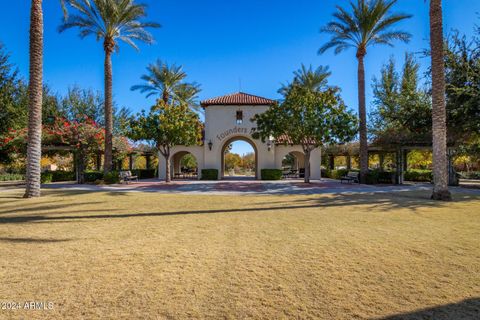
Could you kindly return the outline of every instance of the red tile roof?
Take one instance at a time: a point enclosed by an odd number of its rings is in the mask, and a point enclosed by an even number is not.
[[[205,100],[201,102],[201,106],[205,108],[206,107],[212,105],[272,105],[276,103],[276,101],[269,99],[249,94],[241,92],[223,96]]]
[[[291,138],[287,135],[284,134],[279,136],[275,139],[275,142],[278,146],[278,144],[282,145],[283,144],[290,145],[294,145],[294,144]],[[313,140],[304,140],[310,144],[315,144],[315,141]]]

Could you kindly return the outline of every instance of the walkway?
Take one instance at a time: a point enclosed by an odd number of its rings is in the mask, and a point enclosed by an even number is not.
[[[372,185],[342,184],[337,180],[324,179],[320,181],[314,181],[310,184],[305,184],[300,180],[265,181],[251,180],[243,180],[237,181],[231,180],[209,181],[188,180],[182,181],[177,180],[168,184],[162,181],[154,179],[150,179],[128,184],[108,185],[80,185],[64,183],[59,183],[44,185],[43,188],[48,189],[63,189],[93,191],[126,192],[157,192],[161,193],[214,194],[243,194],[247,195],[272,194],[295,194],[299,195],[318,194],[373,193],[385,193],[409,191],[431,190],[432,184],[388,185]],[[451,188],[452,192],[465,194],[480,195],[480,190],[459,188]]]

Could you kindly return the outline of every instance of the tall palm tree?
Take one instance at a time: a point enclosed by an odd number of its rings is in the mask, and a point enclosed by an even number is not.
[[[30,61],[29,72],[29,81],[28,104],[29,108],[28,125],[27,157],[26,172],[26,190],[24,196],[25,198],[40,197],[41,167],[40,163],[41,159],[42,112],[43,76],[43,21],[42,0],[32,0],[31,4],[30,23],[30,40],[29,57]]]
[[[39,197],[41,192],[40,188],[41,178],[41,147],[42,125],[43,80],[43,19],[42,0],[31,0],[30,25],[30,29],[29,33],[30,39],[29,46],[29,78],[28,101],[28,128],[27,151],[26,176],[26,190],[23,198]],[[67,16],[67,12],[65,4],[65,0],[60,0],[65,19]]]
[[[445,85],[444,54],[443,47],[444,43],[443,32],[442,0],[430,0],[430,34],[431,56],[432,78],[432,125],[433,159],[433,173],[434,183],[432,199],[439,200],[451,200],[451,195],[448,189],[447,147],[447,141],[445,94]]]
[[[329,23],[320,31],[331,35],[331,39],[319,49],[319,55],[334,47],[334,53],[338,54],[349,48],[354,48],[356,51],[356,57],[358,61],[358,98],[360,125],[360,179],[362,183],[365,183],[368,170],[368,149],[366,115],[365,80],[365,72],[364,59],[367,53],[367,47],[379,44],[393,46],[393,40],[399,40],[407,43],[412,35],[404,31],[390,30],[394,25],[401,21],[411,17],[411,15],[394,13],[390,13],[390,10],[398,0],[357,0],[357,3],[351,2],[351,13],[339,6],[334,14],[335,20]]]
[[[314,70],[311,64],[308,68],[302,64],[300,69],[296,70],[294,73],[294,77],[293,82],[282,86],[278,92],[285,96],[288,92],[292,86],[292,84],[299,85],[313,91],[317,91],[327,87],[328,82],[328,78],[331,74],[328,66],[321,66]]]
[[[200,85],[196,83],[188,83],[184,82],[187,75],[183,70],[182,66],[178,66],[174,64],[170,65],[158,59],[155,63],[148,65],[147,69],[148,73],[140,77],[146,83],[132,86],[130,90],[138,90],[142,93],[147,93],[147,97],[158,95],[165,104],[174,101],[188,105],[191,108],[198,111],[197,95],[200,91]]]
[[[146,5],[142,4],[137,4],[132,0],[66,0],[71,7],[76,10],[75,14],[69,16],[59,27],[59,33],[74,27],[79,28],[79,36],[83,38],[91,35],[95,36],[97,40],[103,40],[103,46],[105,55],[104,64],[105,116],[105,138],[104,171],[109,172],[112,167],[112,147],[113,115],[112,88],[112,70],[111,55],[119,49],[118,41],[122,41],[128,44],[137,50],[139,49],[135,42],[136,40],[149,44],[153,44],[154,40],[151,34],[145,29],[160,27],[159,24],[151,22],[143,22],[140,20],[146,16]]]

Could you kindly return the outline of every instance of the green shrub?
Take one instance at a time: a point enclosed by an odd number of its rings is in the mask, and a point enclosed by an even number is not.
[[[332,170],[331,175],[333,179],[337,179],[338,180],[347,175],[348,173],[348,172],[352,171],[352,172],[356,170],[341,169],[337,169],[339,170]]]
[[[156,173],[156,169],[135,169],[131,171],[132,173],[132,175],[136,175],[138,178],[139,179],[149,179],[154,178],[157,176]]]
[[[378,171],[378,176],[377,183],[381,183],[394,184],[395,182],[395,172],[383,171],[382,172]]]
[[[218,170],[216,169],[202,169],[201,172],[201,180],[218,180]]]
[[[75,173],[76,172],[70,171],[65,171],[59,170],[57,171],[51,171],[52,175],[52,182],[71,181],[72,181],[76,180]]]
[[[24,180],[25,178],[23,174],[11,173],[7,173],[3,174],[0,174],[0,181],[13,181]]]
[[[104,175],[104,182],[107,184],[115,184],[120,182],[120,178],[119,173],[118,171],[112,171]]]
[[[52,172],[48,171],[41,173],[41,183],[43,184],[47,183],[51,183],[53,178],[53,176]]]
[[[84,175],[85,182],[89,182],[92,183],[98,180],[103,180],[104,176],[102,171],[86,171],[85,170]]]
[[[473,171],[469,172],[460,172],[460,174],[461,178],[468,179],[476,180],[480,179],[480,171]]]
[[[433,177],[432,172],[431,170],[422,170],[419,169],[415,170],[409,170],[404,173],[404,179],[405,181],[424,182],[428,182],[432,181]]]
[[[354,170],[350,169],[351,170],[345,169],[330,170],[328,169],[322,169],[321,173],[322,177],[334,179],[339,180],[348,174],[348,172],[358,172],[358,170]]]
[[[330,170],[322,168],[321,169],[321,177],[324,178],[330,178]]]
[[[366,184],[378,184],[379,182],[379,175],[380,175],[378,171],[376,170],[371,170],[373,171],[369,171],[366,176]]]
[[[277,169],[261,169],[261,179],[264,180],[281,180],[283,176],[282,171],[283,170]]]

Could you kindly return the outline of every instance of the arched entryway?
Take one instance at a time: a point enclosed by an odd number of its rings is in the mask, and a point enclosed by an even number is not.
[[[196,157],[191,153],[187,151],[180,151],[176,153],[171,157],[171,175],[172,179],[198,179],[198,163]]]
[[[298,151],[292,151],[285,155],[282,161],[282,166],[283,176],[286,178],[304,178],[305,170],[305,157],[303,153]]]
[[[258,152],[255,143],[247,137],[239,136],[228,139],[223,145],[221,151],[221,173],[220,177],[223,179],[227,178],[230,179],[258,179],[258,174],[257,170],[258,162]],[[231,150],[233,144],[238,141],[243,142],[250,148],[240,154],[236,153]],[[237,161],[239,165],[234,165]]]

